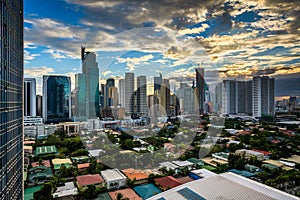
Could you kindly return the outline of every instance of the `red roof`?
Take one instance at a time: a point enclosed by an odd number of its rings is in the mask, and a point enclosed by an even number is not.
[[[140,198],[131,188],[128,188],[124,189],[118,190],[110,192],[109,191],[109,196],[112,198],[110,199],[117,200],[117,194],[120,193],[122,194],[123,198],[127,198],[131,200],[131,199],[138,200],[142,200],[142,198]]]
[[[82,163],[84,164],[79,164],[77,165],[78,169],[82,169],[87,168],[89,167],[90,163]]]
[[[103,178],[98,174],[92,174],[94,175],[89,174],[88,175],[78,176],[76,178],[77,181],[79,186],[84,186],[98,184],[104,182]]]
[[[273,154],[270,152],[264,151],[262,150],[252,149],[250,150],[254,151],[264,154],[264,156]]]
[[[175,179],[177,180],[181,183],[183,183],[181,184],[187,183],[195,180],[193,179],[188,176],[179,178]]]
[[[50,168],[51,167],[50,162],[49,160],[43,160],[42,162],[42,166],[44,166]],[[32,162],[31,165],[32,167],[36,167],[39,166],[39,162]]]
[[[126,176],[131,180],[133,180],[135,178],[137,180],[139,180],[148,179],[148,175],[144,172],[141,170],[136,170],[132,168],[128,168],[130,169],[125,169],[121,171],[126,175],[124,176]]]
[[[175,187],[181,185],[181,183],[173,177],[172,176],[168,176],[166,177],[156,178],[154,179],[156,183],[160,185],[162,188],[166,189]]]

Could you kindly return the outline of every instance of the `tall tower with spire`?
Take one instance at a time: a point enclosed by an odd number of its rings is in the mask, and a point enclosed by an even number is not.
[[[98,64],[96,61],[96,55],[94,52],[90,52],[86,51],[85,47],[81,47],[81,55],[82,73],[76,74],[75,79],[75,85],[77,93],[77,115],[79,115],[75,117],[86,119],[90,119],[98,117],[100,113],[99,100],[99,73]]]

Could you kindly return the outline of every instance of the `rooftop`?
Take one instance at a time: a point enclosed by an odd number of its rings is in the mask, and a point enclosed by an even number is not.
[[[186,160],[193,163],[195,164],[202,165],[205,163],[203,161],[196,158],[190,158]]]
[[[85,186],[96,184],[98,184],[104,182],[103,178],[98,174],[92,174],[94,175],[89,174],[87,175],[77,176],[76,178],[78,185],[82,187]]]
[[[188,161],[172,161],[172,163],[180,167],[191,166],[193,165],[193,163]]]
[[[50,162],[49,160],[42,160],[41,166],[44,166],[50,168],[51,167]],[[36,167],[39,166],[39,162],[32,162],[31,165],[32,167]]]
[[[265,185],[241,176],[237,175],[233,173],[228,172],[214,176],[193,181],[179,186],[159,194],[148,199],[151,200],[159,200],[157,199],[172,200],[179,199],[186,200],[195,199],[199,200],[212,199],[225,199],[238,200],[242,199],[253,200],[261,199],[266,200],[282,199],[289,200],[293,200],[300,199],[296,197]]]
[[[51,146],[46,146],[36,147],[36,149],[35,154],[37,155],[41,155],[48,154],[57,153],[57,148],[53,145]]]
[[[131,188],[128,188],[124,189],[118,190],[111,192],[109,192],[109,196],[110,196],[112,200],[117,200],[117,194],[120,193],[122,194],[123,198],[127,198],[131,200],[142,200],[142,198],[137,195]]]
[[[130,169],[125,169],[121,171],[131,180],[133,180],[135,178],[137,180],[149,179],[148,178],[148,173],[147,175],[144,171],[140,170],[136,170],[132,168],[128,168]]]
[[[52,164],[54,165],[58,165],[61,164],[59,165],[64,164],[72,164],[71,160],[68,158],[62,159],[54,158],[56,159],[52,159]]]
[[[63,186],[59,187],[58,186],[56,191],[53,195],[54,198],[64,197],[73,195],[77,195],[78,193],[78,191],[76,187],[75,187],[73,182],[68,182]]]
[[[172,163],[167,161],[168,162],[165,162],[159,163],[160,168],[165,167],[166,167],[167,170],[173,169],[174,171],[177,167],[178,169],[178,166]]]
[[[87,168],[89,167],[90,163],[82,163],[84,164],[79,164],[77,165],[78,169],[82,169]]]
[[[194,170],[190,172],[196,175],[201,178],[205,178],[217,175],[217,174],[206,169],[196,169],[198,170]]]
[[[154,179],[156,183],[160,185],[162,188],[166,189],[175,187],[181,185],[181,182],[180,182],[173,177],[171,176],[165,176],[167,177],[156,178]]]
[[[283,160],[295,163],[300,164],[300,155],[294,155],[289,158],[281,158],[281,160]]]
[[[117,169],[113,169],[109,170],[101,171],[101,175],[105,180],[110,181],[118,180],[122,179],[126,179],[126,177]]]

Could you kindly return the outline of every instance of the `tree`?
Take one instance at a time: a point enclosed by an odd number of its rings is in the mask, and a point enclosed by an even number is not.
[[[50,182],[46,182],[40,190],[34,193],[34,195],[33,195],[35,200],[52,200],[53,198],[51,194],[52,192],[52,187]]]
[[[88,185],[88,187],[86,191],[85,191],[83,196],[85,200],[86,199],[91,199],[96,197],[97,195],[96,189],[95,185]]]

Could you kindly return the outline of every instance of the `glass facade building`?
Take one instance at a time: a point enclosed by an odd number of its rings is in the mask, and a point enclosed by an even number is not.
[[[46,123],[56,123],[65,121],[69,121],[71,117],[71,86],[70,77],[65,76],[61,76],[50,75],[46,76],[43,76],[43,118]]]
[[[24,78],[24,116],[36,116],[36,82],[35,78]]]
[[[22,110],[23,102],[23,49],[23,0],[0,0],[0,22],[1,26],[0,35],[0,112],[0,199],[6,200],[23,199],[22,191],[23,185],[23,108]]]
[[[93,52],[87,52],[83,46],[81,50],[82,68],[82,73],[78,73],[75,78],[76,95],[77,103],[76,101],[77,109],[77,113],[76,111],[77,116],[75,116],[75,120],[84,120],[89,119],[96,118],[100,116],[99,87],[99,73],[98,64],[96,61],[96,54]]]

